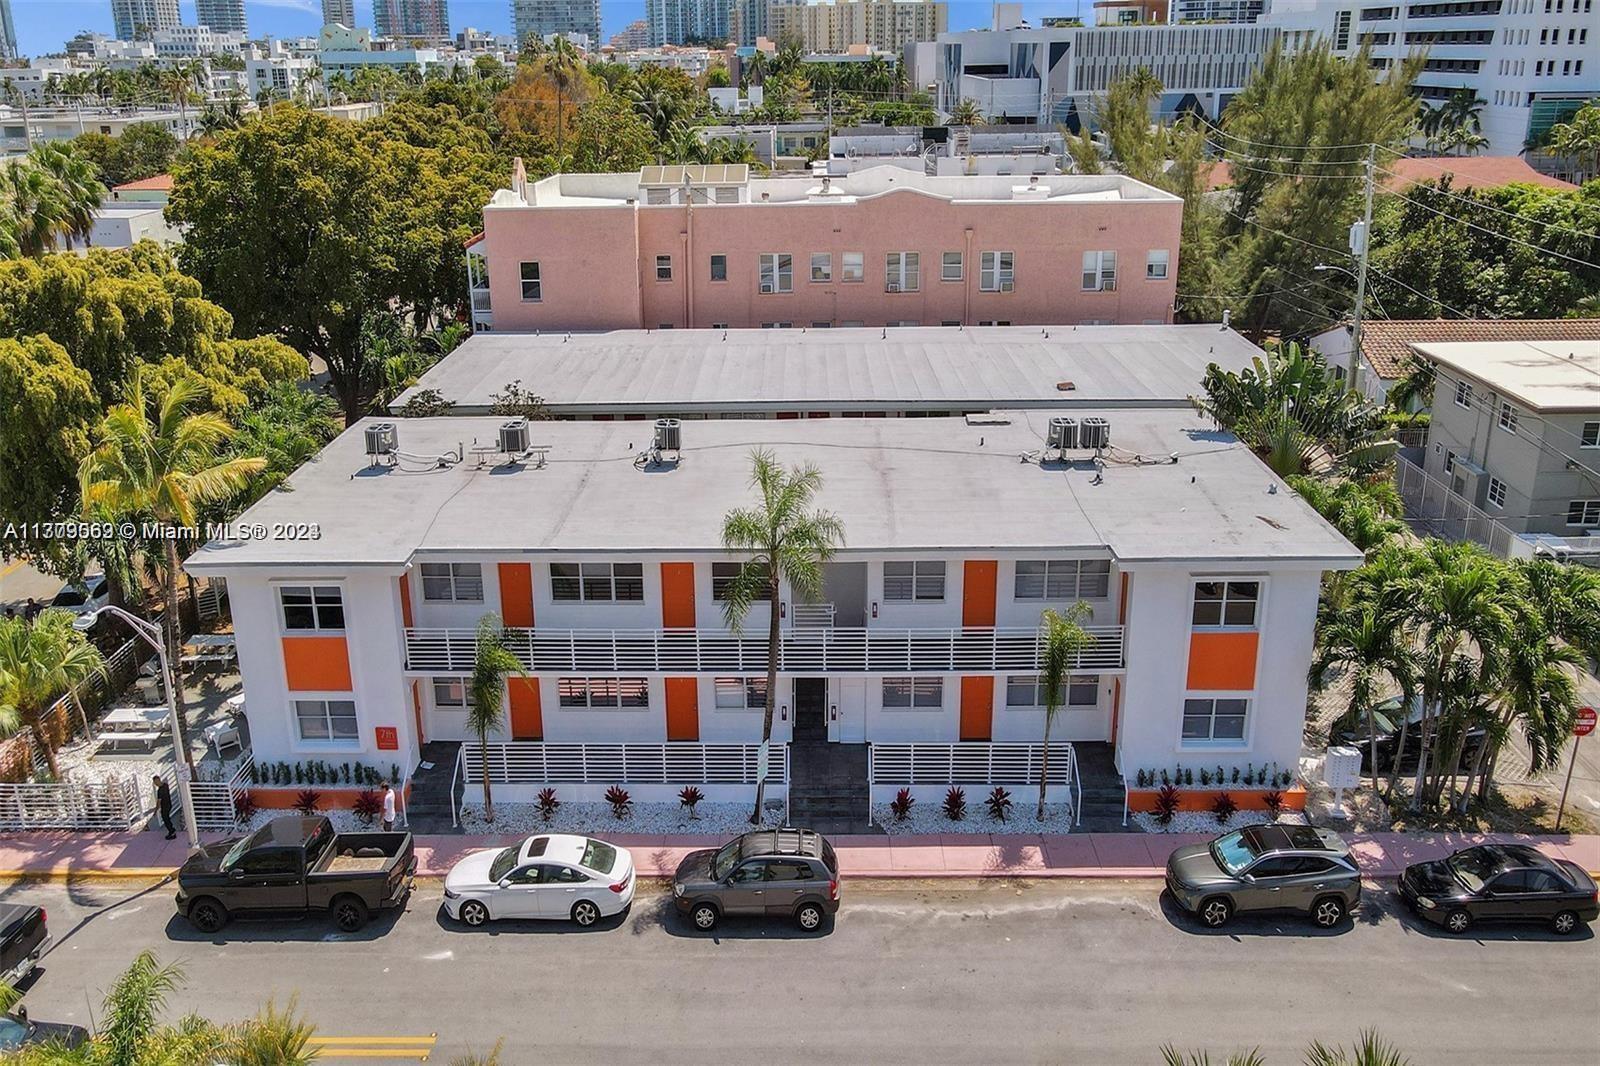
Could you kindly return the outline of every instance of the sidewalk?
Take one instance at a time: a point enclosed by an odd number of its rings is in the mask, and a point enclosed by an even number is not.
[[[1177,846],[1210,839],[1200,834],[1090,834],[1012,835],[953,834],[899,837],[847,836],[832,838],[844,876],[859,878],[969,878],[1000,877],[1161,878],[1166,857]],[[0,878],[31,876],[72,877],[156,877],[168,875],[182,862],[188,849],[183,838],[168,842],[159,831],[116,834],[49,832],[0,836]],[[1461,848],[1488,841],[1532,843],[1547,854],[1576,863],[1593,874],[1600,873],[1600,836],[1525,836],[1506,834],[1422,834],[1376,833],[1347,836],[1365,873],[1372,878],[1394,878],[1410,863],[1441,857]],[[685,853],[719,843],[706,837],[607,835],[607,839],[632,851],[639,877],[669,878]],[[461,856],[476,849],[509,845],[520,837],[439,835],[416,838],[420,877],[442,877]],[[225,839],[221,834],[206,834],[206,841]]]

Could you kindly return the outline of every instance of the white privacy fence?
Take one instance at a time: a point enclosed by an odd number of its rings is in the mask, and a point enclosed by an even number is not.
[[[78,783],[67,782],[44,784],[0,784],[0,830],[71,829],[127,830],[142,821],[146,810],[137,779],[130,776]]]
[[[233,829],[237,820],[237,804],[239,796],[249,791],[253,756],[247,752],[232,774],[224,780],[191,782],[190,788],[197,826],[204,829]]]
[[[866,672],[1037,671],[1043,644],[1037,628],[982,628],[901,629],[875,628],[800,628],[784,630],[780,640],[781,671]],[[720,630],[559,630],[508,628],[505,642],[529,671],[756,672],[767,670],[767,637]],[[406,661],[409,671],[471,672],[477,643],[474,629],[406,629]],[[1094,640],[1077,654],[1072,669],[1088,671],[1121,669],[1124,663],[1124,629],[1119,625],[1083,627]]]
[[[952,744],[928,743],[871,743],[868,748],[868,779],[875,802],[884,802],[901,786],[924,792],[923,799],[937,800],[937,791],[950,786],[1004,786],[1008,788],[1038,786],[1044,762],[1044,744],[967,742]],[[1054,742],[1049,745],[1048,784],[1054,802],[1069,801],[1074,818],[1081,818],[1081,789],[1074,750],[1071,742]]]
[[[482,783],[484,755],[487,751],[491,784],[536,784],[553,783],[596,784],[756,784],[760,745],[679,743],[663,744],[552,744],[540,742],[480,743],[469,741],[463,744],[459,759],[462,778],[468,784]],[[771,783],[785,782],[788,776],[788,746],[774,745],[767,780]]]

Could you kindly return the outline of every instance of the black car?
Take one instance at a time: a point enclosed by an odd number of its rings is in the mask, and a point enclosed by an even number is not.
[[[36,906],[17,904],[0,904],[0,982],[14,987],[27,977],[47,950],[50,943],[45,909]]]
[[[89,1034],[83,1027],[62,1023],[38,1023],[30,1021],[26,1008],[19,1005],[10,1012],[0,1015],[0,1052],[15,1051],[25,1047],[47,1044],[52,1044],[70,1049],[78,1048],[88,1040]]]
[[[1522,921],[1545,922],[1559,935],[1570,935],[1580,925],[1600,918],[1600,899],[1595,882],[1577,864],[1547,857],[1532,847],[1513,844],[1488,844],[1465,849],[1444,859],[1410,865],[1401,876],[1399,887],[1403,899],[1421,917],[1454,933],[1463,933],[1477,921]]]
[[[1400,759],[1401,773],[1414,772],[1417,768],[1421,745],[1421,706],[1414,706],[1401,723],[1402,703],[1400,697],[1392,697],[1379,703],[1374,709],[1377,727],[1376,747],[1379,773],[1392,771],[1403,731],[1405,747]],[[1368,723],[1364,714],[1347,715],[1335,723],[1330,733],[1330,744],[1357,748],[1361,753],[1361,769],[1364,774],[1372,774],[1372,756]],[[1475,763],[1487,733],[1481,726],[1468,729],[1458,769],[1462,773],[1468,772]]]

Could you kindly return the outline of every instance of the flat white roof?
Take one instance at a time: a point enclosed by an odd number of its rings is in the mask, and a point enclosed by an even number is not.
[[[514,380],[540,394],[555,413],[646,412],[682,414],[717,411],[759,412],[796,409],[964,411],[996,407],[1133,406],[1188,406],[1211,362],[1237,372],[1263,353],[1238,333],[1212,324],[1147,326],[945,327],[624,331],[584,334],[479,333],[471,337],[396,399],[395,410],[419,390],[435,389],[463,414],[487,413],[493,397]]]
[[[361,565],[399,567],[419,553],[625,552],[654,551],[720,553],[723,515],[754,503],[749,481],[751,452],[768,448],[785,464],[815,463],[824,478],[816,505],[841,517],[848,552],[1037,549],[1107,550],[1119,561],[1177,561],[1188,565],[1256,561],[1322,569],[1359,566],[1361,554],[1237,440],[1189,410],[1107,410],[1113,447],[1099,468],[1082,452],[1070,463],[1025,461],[1043,449],[1050,413],[1014,411],[1004,423],[968,424],[964,418],[692,421],[682,424],[682,461],[675,466],[640,467],[654,428],[650,422],[549,421],[532,424],[531,443],[549,447],[545,464],[498,465],[498,454],[477,462],[473,444],[494,446],[501,418],[397,419],[400,463],[373,467],[364,449],[365,420],[352,427],[239,519],[239,528],[263,527],[267,537],[205,545],[185,564],[196,573],[225,573],[240,567],[269,567],[276,576]],[[315,538],[283,539],[269,535],[275,523],[315,524]],[[441,463],[439,457],[463,447],[465,461]]]
[[[1532,409],[1546,411],[1600,411],[1600,340],[1544,340],[1438,343],[1413,343],[1414,350],[1442,365],[1479,380],[1499,392],[1516,399]]]

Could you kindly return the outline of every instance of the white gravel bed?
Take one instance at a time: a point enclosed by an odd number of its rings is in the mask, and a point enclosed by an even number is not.
[[[1033,800],[1020,802],[1013,794],[1013,805],[1006,821],[1001,822],[991,817],[987,807],[980,802],[975,805],[970,801],[964,817],[961,821],[952,821],[945,815],[941,802],[917,801],[904,821],[897,821],[888,804],[874,804],[873,821],[891,835],[968,834],[1011,835],[1064,834],[1073,830],[1070,804],[1046,804],[1044,822],[1035,819],[1037,798],[1036,793]]]
[[[480,796],[479,802],[465,802],[461,815],[461,831],[468,834],[515,834],[545,832],[573,833],[603,837],[608,834],[729,836],[750,830],[751,803],[702,803],[697,805],[695,818],[690,818],[686,808],[677,803],[635,803],[626,819],[616,819],[609,804],[588,802],[564,802],[547,823],[535,804],[494,803],[494,823],[484,821]],[[767,825],[782,825],[784,807],[769,805],[763,815]]]
[[[336,832],[356,832],[381,830],[381,823],[375,820],[370,824],[365,824],[350,810],[318,810],[316,814],[328,817]],[[271,809],[273,810],[258,810],[247,823],[238,826],[229,833],[233,835],[246,835],[276,819],[287,816],[298,816],[298,812],[291,810]]]
[[[1152,813],[1138,812],[1132,814],[1132,820],[1144,831],[1150,833],[1220,833],[1247,826],[1272,823],[1285,824],[1308,824],[1301,812],[1285,811],[1275,818],[1267,811],[1240,811],[1231,816],[1226,823],[1219,823],[1216,815],[1208,811],[1178,812],[1166,826],[1161,825]]]

